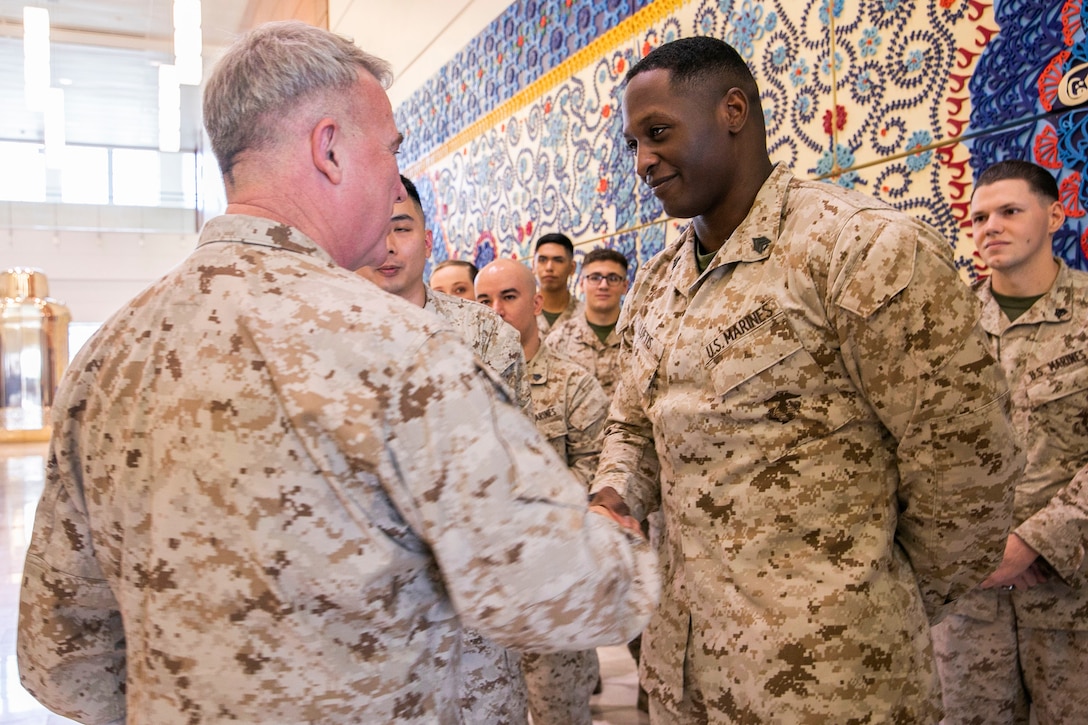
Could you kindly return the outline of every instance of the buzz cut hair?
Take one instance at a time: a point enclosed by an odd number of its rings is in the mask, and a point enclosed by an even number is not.
[[[1052,202],[1060,200],[1060,194],[1058,184],[1052,175],[1044,168],[1034,163],[1022,160],[1010,159],[997,162],[984,170],[980,173],[975,183],[975,189],[1004,180],[1024,180],[1028,185],[1030,190]]]
[[[540,237],[535,244],[534,251],[538,251],[540,247],[545,244],[557,244],[563,247],[567,252],[569,256],[573,259],[574,249],[571,239],[564,234],[560,233],[549,233]]]
[[[719,39],[705,36],[695,36],[675,40],[657,47],[631,67],[625,76],[625,83],[642,73],[657,69],[668,70],[670,84],[673,88],[684,91],[691,91],[716,85],[722,93],[733,87],[740,88],[753,106],[759,102],[759,90],[751,69],[734,47]]]

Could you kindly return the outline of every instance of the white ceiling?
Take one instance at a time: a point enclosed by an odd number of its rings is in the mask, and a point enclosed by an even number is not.
[[[30,4],[50,10],[53,85],[65,89],[66,134],[68,143],[157,148],[157,66],[172,61],[172,4],[170,0],[38,0]],[[360,47],[391,62],[396,77],[389,95],[395,106],[405,100],[509,5],[512,0],[328,0],[329,28],[353,39]],[[42,141],[42,114],[26,110],[23,97],[22,25],[23,0],[0,0],[0,140]],[[262,17],[282,4],[276,0],[204,0],[202,26],[207,66],[253,17]],[[195,148],[199,142],[199,88],[183,87],[182,148]]]
[[[379,0],[329,0],[329,29],[351,38],[363,49],[390,62],[394,70],[395,80],[388,93],[394,107],[406,100],[460,50],[482,31],[510,5],[512,0]]]

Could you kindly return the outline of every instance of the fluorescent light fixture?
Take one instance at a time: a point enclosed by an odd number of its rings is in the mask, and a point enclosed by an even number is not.
[[[60,169],[63,165],[66,141],[65,127],[64,90],[57,88],[47,89],[44,111],[44,139],[46,168],[51,169]]]
[[[51,82],[50,59],[50,27],[48,9],[26,6],[23,10],[24,34],[24,78],[26,103],[29,110],[44,111],[47,102],[46,95]]]
[[[178,152],[180,148],[181,106],[180,88],[176,66],[171,65],[160,65],[159,70],[159,150],[165,152]]]
[[[174,0],[173,8],[175,65],[177,69],[179,83],[187,85],[201,85],[203,73],[202,58],[202,37],[201,22],[202,10],[200,0]]]

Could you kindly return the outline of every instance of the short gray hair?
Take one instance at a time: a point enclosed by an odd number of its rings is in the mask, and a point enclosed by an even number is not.
[[[387,89],[392,80],[392,72],[388,63],[361,50],[349,40],[328,31],[296,21],[267,22],[239,38],[217,63],[205,87],[203,102],[204,123],[222,173],[229,179],[239,154],[245,151],[259,149],[275,140],[282,118],[302,102],[324,91],[345,89],[357,82],[360,68],[371,74]]]

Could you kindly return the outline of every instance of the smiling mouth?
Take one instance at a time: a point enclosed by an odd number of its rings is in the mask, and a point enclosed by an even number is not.
[[[648,179],[647,182],[656,195],[659,188],[675,178],[675,175],[670,175],[665,177]]]

